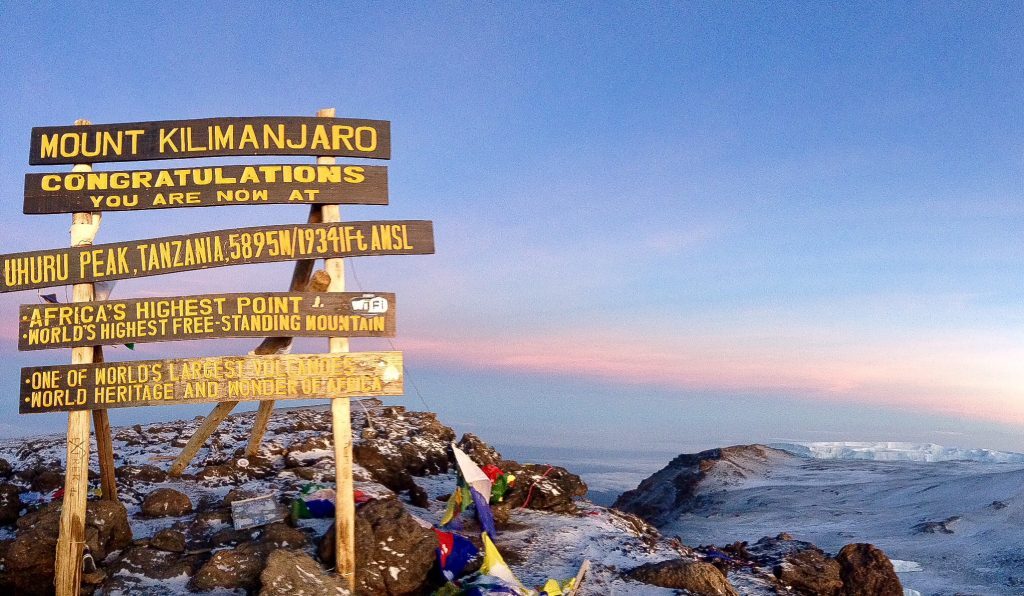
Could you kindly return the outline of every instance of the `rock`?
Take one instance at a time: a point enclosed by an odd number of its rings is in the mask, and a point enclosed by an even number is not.
[[[384,594],[391,595],[419,593],[424,591],[428,582],[428,575],[434,564],[437,540],[432,531],[419,525],[396,498],[391,497],[369,501],[357,509],[355,535],[357,594],[373,595]],[[328,565],[334,565],[334,526],[332,525],[319,544],[317,556]]]
[[[260,573],[263,567],[263,557],[261,552],[240,548],[218,551],[196,572],[189,583],[190,588],[197,591],[209,591],[219,588],[231,590],[239,589],[248,590],[254,589],[258,586]]]
[[[233,502],[248,499],[257,496],[257,492],[241,489],[230,489],[222,501],[222,505],[229,507]]]
[[[333,444],[329,438],[325,437],[312,437],[310,438],[296,442],[289,446],[285,456],[285,467],[290,468],[302,467],[312,465],[320,461],[334,457]]]
[[[808,549],[788,557],[779,565],[775,566],[773,572],[782,584],[789,587],[798,594],[804,594],[810,596],[839,596],[843,587],[843,581],[840,576],[840,566],[838,562],[827,556],[821,551],[817,549]]]
[[[353,460],[370,473],[372,479],[396,492],[405,492],[413,487],[412,477],[447,472],[452,464],[448,446],[455,438],[454,431],[440,423],[432,412],[407,412],[402,407],[391,407],[380,410],[383,417],[397,421],[372,428],[365,428],[360,434],[360,440],[353,445]]]
[[[0,458],[0,478],[6,479],[11,477],[13,470],[11,464],[5,458]]]
[[[633,569],[626,573],[626,577],[645,583],[666,588],[685,590],[695,595],[704,596],[738,596],[738,593],[719,570],[709,563],[685,561],[681,559],[643,565]]]
[[[138,545],[129,548],[108,567],[109,583],[113,582],[124,583],[120,578],[128,577],[135,580],[126,583],[136,583],[142,577],[158,580],[167,580],[185,575],[189,576],[193,575],[196,561],[195,557],[182,557],[179,553]]]
[[[367,470],[373,479],[395,492],[403,492],[410,489],[414,484],[411,475],[406,471],[402,460],[387,452],[383,451],[373,444],[353,444],[353,461]]]
[[[87,502],[87,518],[86,523],[87,541],[92,527],[97,531],[95,543],[88,542],[93,554],[97,561],[103,561],[111,552],[122,549],[129,545],[132,540],[132,532],[126,509],[120,502],[105,500]]]
[[[236,530],[232,527],[217,530],[209,539],[209,544],[214,547],[226,545],[236,545],[248,541],[251,537],[251,532],[244,530]]]
[[[815,545],[809,542],[797,540],[787,534],[779,534],[785,538],[775,537],[763,537],[755,543],[746,547],[746,551],[751,560],[763,567],[771,569],[781,565],[790,558],[807,551],[815,551],[822,553]]]
[[[488,465],[499,465],[503,459],[500,454],[477,436],[471,433],[465,433],[457,444],[457,447],[466,453],[474,462],[481,467]]]
[[[4,594],[15,593],[15,589],[13,583],[6,570],[6,566],[5,562],[10,546],[14,540],[6,539],[8,540],[0,539],[0,593]]]
[[[83,572],[81,576],[81,584],[89,586],[97,586],[103,583],[107,577],[107,573],[102,569],[97,568],[96,570],[89,573]]]
[[[56,532],[51,533],[38,530],[29,530],[18,535],[9,545],[4,561],[4,570],[10,584],[13,588],[12,593],[30,596],[52,594],[53,588],[56,540]]]
[[[422,508],[429,508],[429,496],[425,490],[414,482],[412,487],[410,487],[408,494],[409,502],[414,506]]]
[[[587,492],[587,487],[580,477],[561,467],[532,464],[519,464],[511,460],[501,461],[499,466],[503,472],[512,473],[516,478],[514,486],[505,494],[503,505],[511,509],[519,508],[525,504],[528,509],[574,514],[577,510],[575,497],[584,497]]]
[[[132,465],[124,466],[117,468],[116,475],[119,482],[125,482],[130,483],[134,482],[161,483],[166,481],[168,477],[167,473],[159,467],[149,464],[145,464],[140,466]]]
[[[324,474],[324,472],[313,467],[298,467],[291,470],[299,478],[311,482],[317,482],[321,481]]]
[[[270,544],[277,548],[306,548],[309,544],[309,538],[305,533],[282,522],[276,522],[265,527],[259,537],[259,541],[265,543]]]
[[[709,474],[734,478],[746,478],[752,468],[764,467],[769,461],[790,460],[798,457],[787,452],[761,445],[741,445],[704,451],[694,454],[682,454],[673,459],[667,466],[641,482],[637,488],[622,494],[614,503],[612,507],[640,516],[653,525],[659,526],[694,508],[699,503],[696,498],[699,486]]]
[[[4,562],[4,567],[14,588],[14,593],[28,595],[52,593],[53,587],[55,553],[60,517],[60,502],[54,502],[17,520],[18,534],[8,547]],[[132,537],[126,510],[120,503],[112,501],[87,502],[86,521],[86,542],[97,561],[102,561],[109,554],[130,544]]]
[[[149,493],[143,501],[141,508],[144,515],[150,517],[180,516],[193,512],[193,505],[188,496],[181,492],[170,488],[159,488]]]
[[[203,467],[200,471],[195,474],[195,478],[200,481],[204,481],[214,486],[226,484],[222,480],[227,479],[233,481],[236,479],[248,479],[248,474],[244,473],[244,469],[238,468],[225,464],[216,464]],[[211,482],[211,481],[221,480],[221,482]]]
[[[171,529],[165,529],[160,531],[151,538],[150,545],[153,548],[165,551],[179,553],[183,553],[186,548],[186,540],[185,536],[182,532]]]
[[[881,550],[870,544],[856,543],[844,546],[836,557],[843,583],[843,596],[902,596],[903,589],[890,560]]]
[[[338,575],[327,573],[316,561],[304,553],[287,550],[274,550],[269,556],[260,577],[262,588],[259,596],[292,596],[298,594],[328,595],[341,594],[345,587]]]
[[[0,485],[0,524],[10,524],[17,521],[22,506],[20,498],[20,490],[16,485],[9,483],[4,483]]]
[[[63,472],[47,469],[34,476],[31,482],[31,490],[37,492],[47,494],[63,486],[65,478]]]
[[[961,516],[953,516],[941,521],[929,521],[916,524],[911,528],[917,533],[931,533],[954,534],[954,528],[960,520]]]

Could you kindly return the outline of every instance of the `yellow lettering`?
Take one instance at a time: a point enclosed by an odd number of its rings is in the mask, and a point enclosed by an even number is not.
[[[166,148],[169,147],[171,151],[176,153],[180,150],[174,143],[173,135],[177,133],[179,129],[175,127],[168,130],[161,128],[159,131],[159,138],[158,153],[164,153]]]

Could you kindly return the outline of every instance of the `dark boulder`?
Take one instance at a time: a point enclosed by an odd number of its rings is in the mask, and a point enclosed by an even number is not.
[[[168,477],[167,473],[159,467],[147,464],[141,465],[128,465],[117,468],[116,472],[116,476],[119,482],[124,482],[130,484],[135,482],[156,483],[165,482]]]
[[[802,551],[789,556],[780,564],[773,567],[773,573],[783,585],[792,589],[794,593],[810,596],[838,596],[842,593],[843,581],[840,576],[840,566],[838,562],[816,548]]]
[[[186,540],[185,536],[182,532],[171,529],[164,529],[155,534],[150,540],[150,547],[168,552],[183,553],[186,548]]]
[[[10,524],[15,522],[19,517],[22,505],[20,498],[20,490],[16,485],[9,483],[0,484],[0,524]]]
[[[65,474],[61,471],[47,469],[41,471],[33,477],[30,486],[32,491],[43,493],[50,493],[64,486]]]
[[[150,517],[181,516],[193,512],[193,505],[188,496],[181,492],[170,488],[159,488],[149,493],[143,501],[141,508],[143,515]]]
[[[424,592],[429,583],[429,573],[434,564],[437,539],[431,530],[420,525],[395,497],[369,501],[357,508],[355,537],[357,594],[370,595],[398,595]],[[329,566],[334,564],[335,532],[333,524],[319,544],[318,556]]]
[[[259,596],[293,596],[297,594],[326,595],[342,594],[345,587],[340,577],[332,573],[328,573],[313,559],[304,553],[282,549],[271,552],[260,576],[262,587]]]
[[[52,593],[54,577],[55,552],[60,522],[60,501],[19,518],[17,536],[9,545],[4,560],[4,569],[14,588],[14,593],[28,595]],[[116,501],[104,501],[87,502],[85,533],[85,541],[97,561],[102,561],[109,554],[130,544],[132,536],[125,507]]]
[[[218,551],[205,563],[200,567],[188,584],[191,589],[197,591],[210,591],[215,589],[236,590],[252,590],[259,586],[259,577],[264,565],[265,553],[248,545],[243,545],[238,548]]]
[[[738,592],[733,587],[719,569],[709,563],[688,561],[678,559],[643,565],[627,572],[625,576],[640,582],[662,587],[686,591],[697,596],[738,596]]]
[[[843,596],[902,596],[903,589],[890,560],[881,550],[870,544],[856,543],[844,546],[836,557],[843,583]]]

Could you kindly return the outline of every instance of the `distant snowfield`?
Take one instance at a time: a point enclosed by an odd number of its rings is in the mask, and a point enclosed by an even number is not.
[[[821,459],[852,459],[882,461],[938,462],[959,460],[992,463],[1024,463],[1024,454],[980,449],[951,448],[929,443],[889,442],[804,442],[799,443],[773,443],[768,445],[800,455]]]
[[[735,460],[714,467],[698,488],[696,507],[660,528],[666,536],[678,535],[685,544],[727,544],[787,532],[798,539],[809,540],[832,554],[850,542],[870,542],[882,548],[895,563],[905,587],[929,595],[944,594],[1024,595],[1024,456],[980,450],[954,450],[932,445],[897,443],[810,443],[789,450],[803,452],[803,457],[777,451],[768,457]]]

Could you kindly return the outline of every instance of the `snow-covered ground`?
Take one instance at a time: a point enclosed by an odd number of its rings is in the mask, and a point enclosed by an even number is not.
[[[979,594],[988,595],[1024,595],[1024,550],[1020,547],[1024,525],[1024,463],[990,463],[957,457],[949,461],[925,463],[918,461],[884,461],[888,459],[912,460],[923,454],[953,453],[930,446],[915,448],[896,443],[882,447],[847,443],[807,447],[819,454],[843,454],[859,445],[861,450],[847,459],[819,459],[781,454],[757,463],[743,463],[743,473],[719,462],[702,482],[696,496],[696,507],[660,528],[666,536],[678,535],[685,544],[724,544],[787,532],[833,553],[850,542],[870,542],[882,548],[896,563],[904,586],[927,595]],[[977,451],[958,451],[958,455],[970,454],[986,458]]]
[[[903,461],[934,462],[959,460],[992,463],[1024,463],[1024,454],[983,449],[968,449],[952,447],[945,447],[931,443],[885,442],[811,442],[809,443],[774,443],[770,446],[800,455],[821,459],[856,459],[880,461]]]

